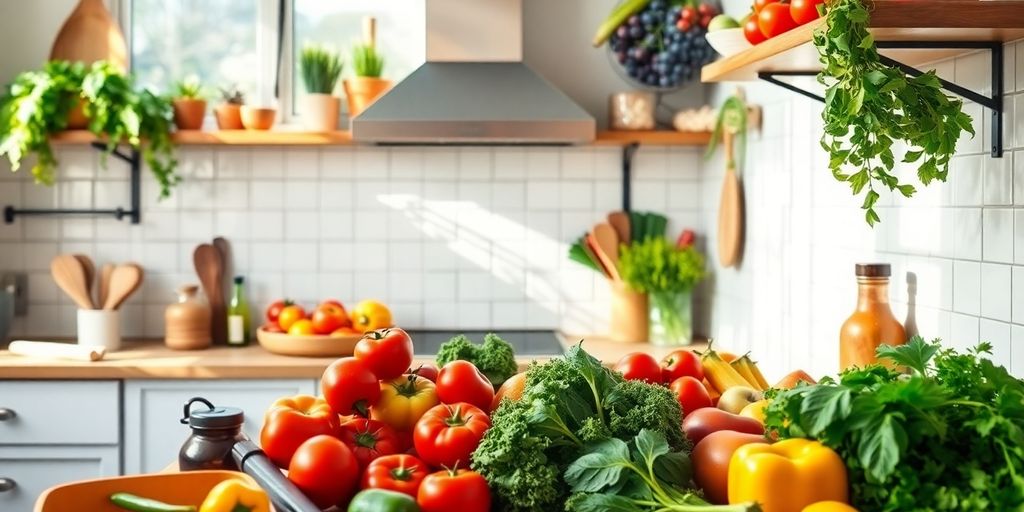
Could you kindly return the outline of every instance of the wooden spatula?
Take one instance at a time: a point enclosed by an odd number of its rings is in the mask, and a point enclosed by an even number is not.
[[[79,308],[90,309],[94,308],[88,289],[85,271],[77,258],[73,255],[63,254],[55,257],[51,262],[51,273],[56,283],[75,303]]]
[[[196,270],[211,309],[211,336],[214,343],[225,344],[227,339],[227,331],[226,312],[223,289],[223,263],[220,252],[211,244],[201,244],[195,249],[193,257]]]
[[[116,310],[140,287],[143,281],[144,274],[142,268],[138,265],[133,263],[119,264],[114,268],[111,274],[108,295],[103,305],[103,310]]]
[[[95,265],[89,256],[81,254],[74,254],[75,259],[79,261],[85,275],[86,285],[86,290],[93,305],[91,309],[95,309],[103,303],[96,303],[92,301],[92,291],[95,278]]]
[[[607,221],[614,229],[619,239],[620,243],[630,243],[631,239],[631,224],[629,214],[623,211],[615,211],[607,214]]]
[[[609,247],[607,239],[603,242],[597,237],[599,236],[593,231],[587,234],[587,240],[588,244],[601,263],[610,279],[620,282],[621,278],[617,268],[617,239],[612,241],[613,242]],[[611,255],[611,252],[615,253],[614,260]],[[611,227],[601,222],[610,230]],[[614,237],[614,231],[611,232]]]
[[[609,224],[605,222],[599,222],[593,226],[592,233],[597,243],[612,265],[617,270],[619,259],[619,237],[613,227]]]
[[[106,302],[109,292],[111,277],[114,269],[114,265],[108,263],[103,265],[100,270],[100,275],[98,281],[98,299],[96,303],[98,306],[102,306]]]
[[[727,128],[722,131],[726,162],[726,169],[720,197],[718,224],[718,256],[720,264],[726,268],[738,265],[742,252],[744,232],[743,205],[743,194],[741,184],[735,168],[735,161],[732,154],[732,142],[734,133]]]
[[[233,285],[233,261],[231,248],[229,242],[223,237],[217,237],[213,239],[213,244],[220,254],[222,265],[222,290],[225,298],[229,295]]]

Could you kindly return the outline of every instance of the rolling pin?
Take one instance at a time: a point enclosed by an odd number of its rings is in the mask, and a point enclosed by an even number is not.
[[[24,356],[61,359],[91,362],[99,361],[105,356],[106,348],[94,346],[82,346],[73,344],[49,342],[17,340],[10,343],[8,349],[12,353]]]

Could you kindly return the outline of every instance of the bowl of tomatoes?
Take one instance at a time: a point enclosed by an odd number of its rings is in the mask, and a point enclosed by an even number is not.
[[[339,357],[352,355],[357,342],[363,337],[364,333],[392,326],[393,322],[390,310],[382,303],[370,300],[361,301],[349,311],[339,300],[324,300],[309,310],[300,305],[287,300],[276,301],[267,308],[265,316],[266,321],[256,332],[257,341],[262,347],[270,352],[283,355],[310,357]]]

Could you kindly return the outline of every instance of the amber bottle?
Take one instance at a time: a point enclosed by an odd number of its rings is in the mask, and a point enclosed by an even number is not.
[[[858,297],[856,310],[843,324],[840,331],[840,370],[855,366],[862,366],[876,362],[875,354],[877,347],[882,344],[901,345],[907,341],[903,325],[894,317],[889,304],[888,287],[891,268],[889,264],[857,264],[855,268],[858,284]]]

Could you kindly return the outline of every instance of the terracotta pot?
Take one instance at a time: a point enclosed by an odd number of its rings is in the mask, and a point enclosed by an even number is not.
[[[177,98],[172,101],[174,116],[174,122],[179,130],[198,130],[202,128],[207,104],[205,100],[197,99]]]
[[[368,107],[379,97],[391,87],[392,82],[385,79],[365,77],[355,77],[344,81],[343,84],[349,108],[349,117],[355,117]]]
[[[309,131],[324,132],[329,132],[337,129],[340,112],[340,99],[330,94],[314,93],[309,93],[302,97],[301,111],[303,124]]]
[[[610,326],[610,337],[613,341],[644,343],[648,342],[649,336],[649,326],[648,295],[632,291],[624,283],[612,283],[612,292]]]
[[[276,113],[276,109],[272,108],[265,108],[243,105],[240,110],[241,118],[242,123],[245,129],[254,130],[269,130],[274,124]]]
[[[85,114],[84,109],[84,101],[79,100],[75,107],[72,108],[69,112],[67,124],[67,129],[74,130],[84,129],[88,127],[88,119]]]
[[[241,105],[235,104],[225,103],[215,107],[214,111],[217,124],[220,130],[239,130],[244,128],[241,117]]]

